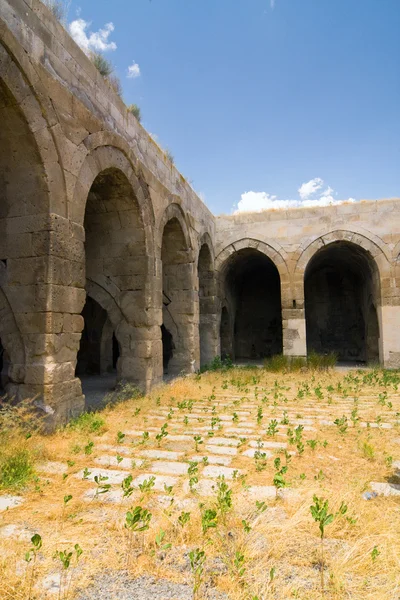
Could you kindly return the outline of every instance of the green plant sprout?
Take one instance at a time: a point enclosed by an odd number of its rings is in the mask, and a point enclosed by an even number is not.
[[[42,537],[38,534],[34,534],[31,538],[32,547],[25,555],[25,561],[28,563],[32,562],[31,574],[29,580],[28,596],[28,600],[31,600],[32,596],[32,591],[35,578],[36,574],[36,565],[37,557],[39,552],[42,547]]]
[[[324,571],[325,567],[324,546],[325,528],[334,521],[335,516],[333,514],[329,514],[329,501],[322,498],[319,498],[314,494],[313,499],[314,504],[310,506],[310,511],[313,518],[319,525],[321,544],[321,586],[323,594],[325,590],[324,585]]]
[[[201,549],[197,548],[189,553],[189,557],[191,569],[193,577],[193,600],[199,600],[199,590],[201,586],[203,577],[204,569],[204,565],[206,558],[204,550],[199,550]]]

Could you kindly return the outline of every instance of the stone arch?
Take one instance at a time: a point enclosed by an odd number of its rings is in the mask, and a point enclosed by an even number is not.
[[[373,260],[377,268],[377,274],[380,279],[390,274],[390,261],[387,255],[386,249],[376,236],[371,235],[370,238],[360,233],[346,230],[335,230],[324,234],[314,240],[303,249],[297,262],[294,272],[294,279],[297,292],[296,296],[300,302],[304,301],[304,293],[303,289],[304,279],[304,275],[308,264],[316,252],[322,248],[334,242],[345,241],[349,242],[363,249]]]
[[[282,284],[288,284],[290,280],[289,272],[287,262],[287,256],[284,250],[276,244],[268,243],[252,238],[244,238],[229,244],[217,255],[215,262],[215,270],[220,273],[229,256],[242,249],[247,248],[254,248],[269,258],[278,270]]]
[[[94,181],[102,172],[112,169],[121,172],[129,183],[134,197],[138,205],[141,220],[146,233],[145,240],[147,256],[154,257],[154,242],[152,232],[155,220],[152,203],[148,188],[143,176],[137,173],[132,163],[123,150],[116,146],[100,145],[100,138],[93,140],[91,135],[85,142],[92,151],[87,156],[80,169],[75,186],[72,200],[69,204],[69,216],[74,222],[83,227],[87,200]],[[111,137],[116,144],[115,136]]]
[[[49,257],[49,249],[55,234],[57,220],[65,215],[65,184],[57,150],[47,118],[48,110],[45,91],[38,95],[36,87],[41,85],[26,54],[7,31],[3,38],[7,46],[0,42],[0,113],[2,125],[0,129],[0,258],[6,266],[6,276],[2,278],[1,291],[7,301],[2,303],[7,325],[14,323],[6,335],[8,341],[4,343],[10,361],[7,377],[9,387],[13,387],[12,394],[17,397],[45,397],[44,384],[54,384],[59,382],[59,373],[52,349],[59,346],[55,326],[49,331],[49,321],[55,322],[51,311],[57,310],[53,284],[58,284],[58,256]]]
[[[194,258],[193,253],[193,245],[188,224],[187,223],[185,215],[180,205],[176,203],[170,203],[167,207],[162,215],[158,226],[157,241],[158,256],[161,256],[163,237],[165,227],[170,220],[175,219],[179,222],[179,224],[183,235],[189,258],[193,262]]]
[[[378,313],[381,308],[381,278],[376,258],[380,254],[371,255],[376,245],[363,239],[361,244],[356,242],[353,236],[325,236],[318,248],[315,244],[304,271],[304,287],[307,351],[315,351],[319,353],[334,352],[341,361],[374,362],[378,361],[381,354]]]
[[[159,228],[160,238],[160,270],[162,274],[162,324],[161,329],[163,345],[164,371],[169,375],[176,375],[182,372],[193,372],[196,365],[195,341],[197,337],[196,327],[198,316],[198,301],[195,282],[193,256],[189,233],[182,210],[178,205],[173,204],[168,206],[161,219]]]
[[[217,301],[216,280],[214,268],[214,258],[211,238],[208,233],[204,233],[200,239],[199,249],[197,263],[197,269],[199,285],[199,334],[200,356],[200,366],[204,366],[212,361],[218,353],[217,310]]]
[[[254,240],[246,239],[230,245],[218,255],[216,262],[219,278],[219,291],[221,303],[229,316],[229,327],[232,339],[232,359],[259,359],[283,352],[282,289],[281,272],[285,280],[285,285],[290,285],[286,262],[270,245]]]
[[[120,353],[117,364],[118,378],[132,381],[144,389],[148,389],[151,370],[151,342],[147,339],[153,337],[151,317],[152,300],[151,294],[154,277],[154,247],[152,226],[153,222],[152,206],[144,182],[138,177],[126,156],[118,148],[101,146],[95,148],[82,165],[70,210],[81,232],[82,243],[79,254],[83,274],[78,284],[86,289],[85,295],[77,304],[77,312],[83,310],[85,296],[92,297],[103,307],[112,325]]]
[[[66,190],[64,174],[61,165],[60,155],[53,132],[49,124],[57,121],[57,117],[47,92],[37,75],[25,50],[11,33],[4,22],[0,17],[0,27],[2,24],[5,31],[0,42],[0,82],[8,89],[25,121],[30,134],[35,143],[35,150],[40,158],[45,177],[47,192],[47,212],[66,216],[65,194]]]

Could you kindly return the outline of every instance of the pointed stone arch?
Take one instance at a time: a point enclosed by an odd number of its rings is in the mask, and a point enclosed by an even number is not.
[[[182,372],[193,372],[198,366],[198,297],[194,263],[194,253],[187,224],[181,207],[176,204],[170,204],[163,214],[158,228],[159,252],[159,271],[161,275],[162,287],[159,297],[162,310],[162,320],[160,332],[162,336],[164,362],[163,366],[164,372],[170,376],[177,375]]]

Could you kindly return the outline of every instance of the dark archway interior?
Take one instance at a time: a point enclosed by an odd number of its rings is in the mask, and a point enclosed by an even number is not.
[[[3,375],[4,359],[4,349],[0,338],[0,393],[5,391],[4,390],[4,379]]]
[[[313,351],[323,354],[333,352],[337,354],[339,360],[349,362],[355,361],[360,362],[379,361],[379,328],[377,314],[377,308],[379,301],[379,281],[375,264],[366,251],[352,243],[340,241],[328,245],[317,252],[310,262],[305,275],[305,296],[307,351]]]
[[[229,313],[234,315],[233,332],[232,339],[233,358],[238,359],[258,359],[282,353],[282,328],[280,278],[277,269],[270,259],[256,249],[248,248],[237,252],[230,258],[227,267],[225,279],[225,296],[227,301]],[[229,339],[226,335],[225,347],[229,345]],[[226,319],[222,314],[221,327]]]
[[[107,313],[97,302],[90,297],[87,297],[82,313],[84,320],[84,330],[83,328],[77,359],[76,376],[95,375],[101,375],[101,340],[103,328],[107,319]]]
[[[229,357],[233,358],[233,344],[231,327],[230,323],[229,314],[227,308],[223,306],[221,313],[220,331],[221,353],[221,358],[225,359]]]
[[[163,350],[163,369],[164,373],[168,373],[168,365],[170,361],[173,356],[173,351],[174,347],[172,334],[170,332],[163,324],[161,327],[162,342]]]

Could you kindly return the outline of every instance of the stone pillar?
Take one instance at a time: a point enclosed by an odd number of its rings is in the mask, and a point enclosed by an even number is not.
[[[304,302],[304,286],[303,281],[299,279],[296,284],[289,281],[281,282],[282,312],[283,344],[283,355],[294,357],[296,356],[303,357],[307,357],[306,330],[306,326]]]
[[[283,342],[283,354],[287,356],[298,356],[305,357],[307,356],[306,335],[306,330],[305,313],[304,309],[282,309]]]
[[[386,368],[400,368],[400,304],[381,306],[378,310],[378,315],[380,334],[380,363]]]
[[[219,302],[217,296],[208,296],[210,297],[200,298],[200,317],[199,322],[200,344],[200,365],[210,364],[216,356],[220,354],[218,311]]]
[[[83,242],[80,231],[73,227],[68,220],[54,214],[46,215],[44,226],[40,229],[34,226],[29,241],[32,257],[15,259],[10,258],[8,262],[8,295],[25,346],[25,370],[24,383],[19,385],[18,396],[24,398],[35,398],[48,416],[49,428],[67,420],[83,411],[84,401],[79,380],[74,377],[76,358],[83,322],[80,312],[85,298],[85,291],[77,286],[82,285],[83,269],[78,257],[82,258]]]

